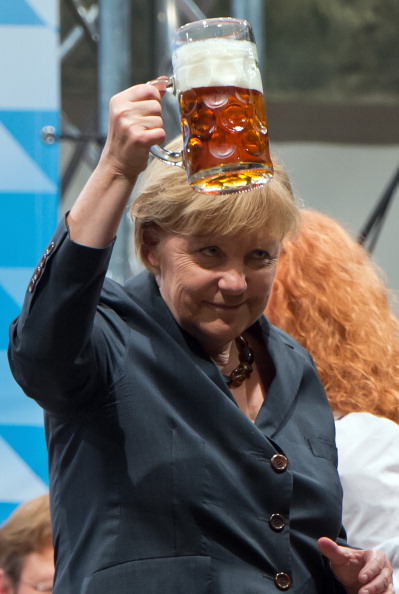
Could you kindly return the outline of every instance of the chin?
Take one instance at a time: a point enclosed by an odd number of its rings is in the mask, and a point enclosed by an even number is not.
[[[232,325],[220,323],[215,323],[210,325],[205,325],[197,329],[198,334],[205,340],[210,343],[218,344],[222,342],[229,342],[233,340],[246,329],[246,326],[240,325]]]
[[[195,319],[195,317],[191,318],[180,319],[179,322],[182,328],[201,342],[214,343],[215,345],[229,342],[233,340],[247,329],[254,321],[242,317],[238,319],[232,316],[231,320],[218,318],[208,319],[205,317]]]

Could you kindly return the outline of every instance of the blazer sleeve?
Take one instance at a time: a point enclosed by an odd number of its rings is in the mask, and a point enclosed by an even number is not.
[[[21,313],[11,324],[8,354],[10,367],[15,379],[27,395],[33,398],[45,409],[56,412],[68,407],[80,406],[98,389],[103,380],[99,374],[93,336],[93,325],[100,294],[112,250],[112,244],[104,249],[96,249],[77,244],[70,240],[66,223],[62,220],[34,272],[27,290]]]

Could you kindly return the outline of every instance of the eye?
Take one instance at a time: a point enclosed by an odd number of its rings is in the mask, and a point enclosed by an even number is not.
[[[221,255],[221,253],[220,249],[216,246],[206,246],[206,247],[199,249],[198,252],[200,255],[212,257],[217,257]]]
[[[278,259],[278,256],[274,254],[270,254],[269,252],[265,250],[258,249],[252,251],[249,255],[249,260],[259,265],[264,266],[276,264]]]
[[[251,253],[251,257],[258,260],[263,260],[270,259],[270,256],[268,252],[263,250],[258,249],[260,250],[255,250]]]
[[[194,259],[198,265],[202,268],[207,269],[212,269],[220,265],[223,258],[223,252],[219,247],[214,245],[206,246],[197,249],[194,254]]]

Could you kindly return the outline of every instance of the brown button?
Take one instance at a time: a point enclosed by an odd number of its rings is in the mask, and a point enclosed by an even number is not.
[[[55,243],[52,241],[47,247],[45,252],[45,256],[48,256],[53,250],[55,246]]]
[[[285,522],[284,518],[281,514],[277,513],[270,515],[269,522],[269,524],[273,531],[278,532],[282,531],[285,526]]]
[[[42,271],[42,269],[38,267],[37,267],[28,286],[29,293],[30,292],[32,292],[37,282],[41,275]]]
[[[292,585],[292,581],[290,577],[287,573],[283,572],[280,572],[275,575],[274,581],[276,586],[279,590],[284,591],[288,590],[291,586]]]
[[[45,266],[47,258],[45,257],[47,256],[43,256],[40,261],[38,265],[38,268],[43,268]]]
[[[33,275],[32,280],[37,281],[40,277],[42,274],[43,270],[44,269],[39,266],[38,266],[35,271]]]
[[[271,461],[271,465],[274,471],[278,473],[282,473],[283,472],[287,469],[288,463],[288,459],[282,454],[276,454],[272,456]]]

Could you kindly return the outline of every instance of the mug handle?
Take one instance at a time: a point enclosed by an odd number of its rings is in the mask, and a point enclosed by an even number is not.
[[[169,151],[163,148],[158,145],[154,145],[150,147],[150,151],[153,155],[169,164],[181,167],[183,167],[182,151],[178,152]],[[163,76],[157,79],[151,80],[146,83],[156,86],[161,93],[169,92],[170,93],[175,94],[175,80],[173,76],[169,77]]]

